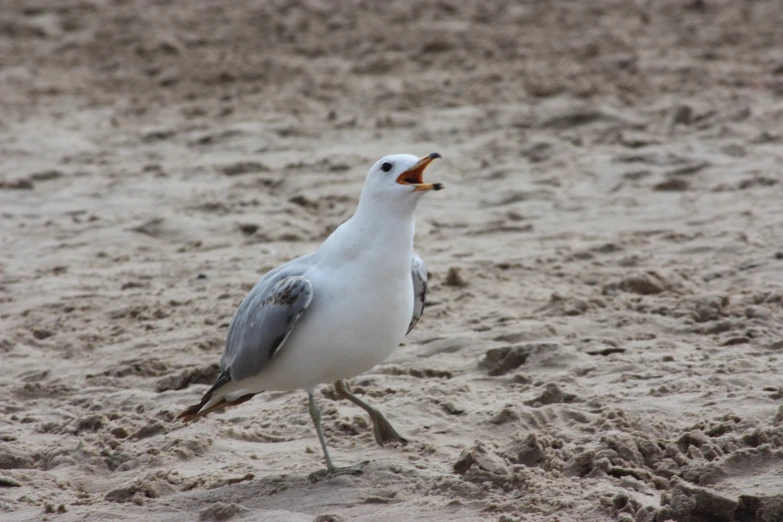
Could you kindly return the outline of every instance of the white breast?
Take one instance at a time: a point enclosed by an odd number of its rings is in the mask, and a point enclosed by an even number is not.
[[[338,273],[316,270],[308,276],[313,285],[313,300],[287,341],[252,382],[252,391],[309,389],[319,384],[355,376],[366,371],[385,360],[403,340],[413,312],[414,299],[409,263],[400,264],[393,270],[385,270],[377,265],[357,262],[354,267],[342,266]]]

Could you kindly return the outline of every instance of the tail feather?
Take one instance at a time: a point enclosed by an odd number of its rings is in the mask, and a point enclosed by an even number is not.
[[[176,419],[182,419],[182,422],[185,423],[195,420],[199,417],[199,411],[201,408],[201,403],[192,405],[187,408],[177,415]]]
[[[224,390],[222,396],[212,397],[226,385],[232,382],[228,368],[220,374],[214,386],[207,391],[201,399],[200,403],[190,406],[177,415],[176,419],[182,419],[182,423],[187,423],[214,411],[230,406],[235,406],[243,403],[251,399],[257,393],[244,394],[233,400],[227,400],[225,394],[232,392],[229,390]]]
[[[176,418],[181,419],[183,423],[190,422],[206,415],[214,411],[222,409],[226,407],[239,405],[249,400],[257,394],[253,393],[244,395],[232,401],[228,401],[224,398],[221,398],[221,400],[208,408],[202,410],[203,406],[211,399],[211,394],[208,393],[200,403],[190,406],[178,414]]]

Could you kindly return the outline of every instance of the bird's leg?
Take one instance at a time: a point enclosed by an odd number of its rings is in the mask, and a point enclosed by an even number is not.
[[[398,433],[380,411],[371,406],[360,399],[349,391],[347,382],[344,380],[339,380],[334,383],[336,393],[343,398],[347,399],[366,411],[369,415],[373,423],[373,432],[377,444],[382,446],[387,442],[395,441],[404,444],[410,442]]]
[[[333,465],[329,455],[325,438],[321,424],[321,413],[316,404],[314,399],[313,392],[308,390],[309,404],[309,413],[314,423],[323,452],[325,457],[327,469],[327,474],[331,476],[343,474],[358,474],[362,473],[362,466],[367,463],[365,462],[355,466],[338,468]]]

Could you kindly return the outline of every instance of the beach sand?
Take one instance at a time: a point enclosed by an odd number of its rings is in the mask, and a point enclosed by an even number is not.
[[[775,0],[462,2],[176,1],[3,1],[0,24],[0,505],[2,521],[498,521],[783,521],[783,162],[783,11]],[[385,153],[443,154],[426,175],[448,189],[425,196],[418,209],[416,246],[431,274],[425,317],[388,361],[353,380],[353,390],[382,410],[411,444],[376,447],[367,415],[325,386],[317,393],[333,458],[339,466],[370,460],[362,476],[317,477],[324,464],[303,391],[269,394],[187,426],[173,420],[178,411],[198,400],[215,378],[231,313],[266,270],[315,249],[354,210],[368,167]]]

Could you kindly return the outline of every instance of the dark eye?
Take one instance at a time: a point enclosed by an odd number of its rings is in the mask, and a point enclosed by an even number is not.
[[[393,166],[393,164],[389,162],[384,162],[381,166],[381,170],[384,172],[388,172],[392,170]]]

